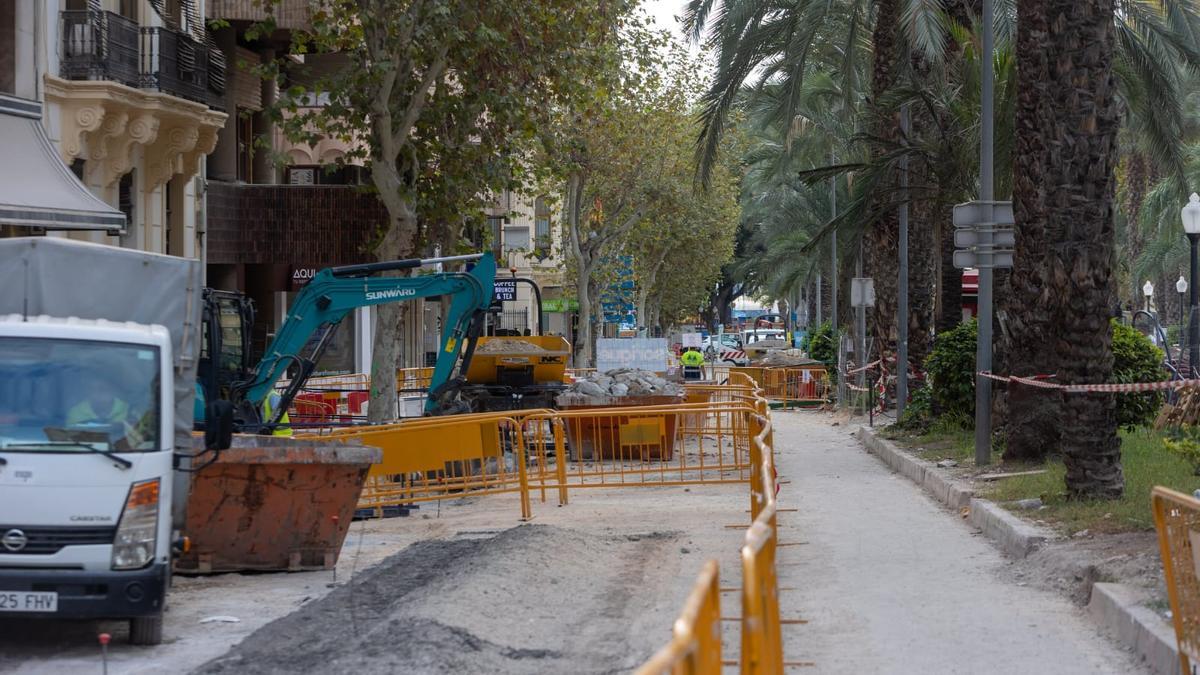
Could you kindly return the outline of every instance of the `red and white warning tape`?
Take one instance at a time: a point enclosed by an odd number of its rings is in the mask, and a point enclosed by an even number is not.
[[[846,375],[851,375],[859,373],[871,369],[880,364],[880,359],[855,369],[846,371]]]
[[[1012,382],[1045,389],[1054,389],[1069,393],[1130,393],[1165,390],[1189,385],[1200,384],[1200,379],[1162,381],[1143,383],[1107,383],[1066,385],[1044,381],[1040,379],[1011,376],[1001,376],[982,370],[978,375],[997,381],[1006,382]],[[1049,376],[1034,376],[1038,378],[1043,378]]]

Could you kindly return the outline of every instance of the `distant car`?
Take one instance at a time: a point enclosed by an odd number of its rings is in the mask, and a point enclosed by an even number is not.
[[[742,366],[748,365],[749,360],[742,349],[740,341],[734,333],[708,336],[702,342],[702,351],[709,362],[729,365]]]

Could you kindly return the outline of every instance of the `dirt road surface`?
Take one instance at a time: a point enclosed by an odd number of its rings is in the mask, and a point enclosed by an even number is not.
[[[534,522],[521,525],[516,495],[469,498],[425,506],[412,517],[354,523],[336,573],[229,575],[179,579],[171,594],[164,645],[152,648],[128,647],[120,624],[0,621],[0,673],[101,672],[96,632],[113,631],[109,673],[451,672],[466,673],[627,672],[662,644],[705,558],[718,559],[724,588],[739,585],[738,552],[749,516],[745,485],[575,490],[567,507],[534,500]],[[811,662],[814,673],[1143,673],[1128,654],[1101,637],[1077,607],[1057,594],[1021,585],[1003,572],[1011,563],[957,518],[880,464],[822,412],[776,412],[775,417],[781,508],[780,536],[779,567],[783,616],[810,622],[784,626],[787,660]],[[724,658],[738,658],[737,624],[724,621]],[[740,614],[736,594],[722,595],[723,615]],[[234,623],[201,621],[218,615],[238,618]]]
[[[617,672],[631,669],[669,639],[670,628],[705,559],[716,558],[733,571],[744,531],[725,524],[749,524],[747,488],[733,484],[666,488],[583,489],[571,492],[569,505],[559,508],[552,493],[544,504],[534,493],[534,520],[523,526],[516,494],[476,497],[425,505],[410,517],[358,522],[351,527],[338,566],[336,584],[331,572],[318,572],[178,577],[170,595],[164,644],[153,648],[127,646],[125,626],[117,623],[0,621],[0,673],[101,672],[96,634],[105,629],[113,634],[108,668],[111,675],[194,671],[202,667],[212,672]],[[305,636],[286,643],[295,648],[276,652],[269,646],[282,634],[280,625]],[[263,663],[216,661],[245,639],[247,644],[228,655],[262,657]],[[349,612],[347,580],[354,575],[354,617]],[[318,616],[320,630],[304,631],[305,616]],[[200,621],[221,616],[239,619],[234,623]],[[308,640],[319,646],[320,654],[303,649]],[[372,598],[390,598],[388,606],[375,605]],[[733,624],[723,627],[736,646]],[[344,642],[347,651],[329,652]]]
[[[819,673],[898,673],[1081,674],[1145,672],[1127,652],[1100,636],[1081,610],[1061,596],[1010,582],[1004,572],[1011,563],[991,544],[932,499],[863,450],[847,426],[830,426],[830,417],[819,413],[778,413],[774,415],[779,473],[793,482],[784,486],[780,502],[800,510],[783,514],[780,539],[807,543],[782,549],[779,585],[798,589],[781,593],[783,616],[808,619],[808,625],[785,626],[786,658],[812,662]]]

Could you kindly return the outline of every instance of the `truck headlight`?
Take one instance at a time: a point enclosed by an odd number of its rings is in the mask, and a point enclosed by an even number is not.
[[[112,550],[111,567],[115,570],[138,569],[144,567],[152,561],[156,554],[157,523],[159,504],[159,482],[157,478],[136,483],[132,485],[117,528]]]

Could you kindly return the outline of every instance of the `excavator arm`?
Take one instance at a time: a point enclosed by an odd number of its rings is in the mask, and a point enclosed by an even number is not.
[[[469,360],[483,315],[491,303],[496,266],[492,253],[423,260],[413,259],[328,268],[317,273],[294,302],[283,325],[259,362],[251,379],[236,386],[238,404],[261,412],[264,401],[292,364],[299,369],[273,413],[273,419],[262,421],[267,428],[274,427],[310,374],[336,327],[352,310],[362,307],[444,296],[451,298],[448,314],[443,322],[442,337],[426,403],[426,412],[434,412],[439,396],[444,395],[455,371],[463,345],[467,345],[465,359]],[[437,262],[475,261],[470,271],[404,277],[384,277],[375,275],[388,270],[414,269]],[[316,343],[304,353],[315,336]]]

